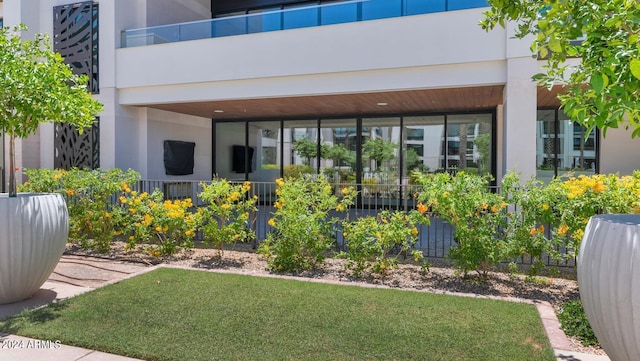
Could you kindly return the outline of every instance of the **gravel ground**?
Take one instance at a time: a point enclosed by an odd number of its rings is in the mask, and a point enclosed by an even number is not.
[[[452,292],[470,294],[481,296],[506,297],[550,302],[556,309],[568,300],[579,298],[578,286],[573,269],[559,277],[538,277],[535,282],[527,281],[524,275],[513,275],[503,272],[490,272],[486,279],[481,279],[471,272],[466,280],[454,268],[446,266],[442,260],[432,260],[432,265],[427,272],[421,272],[421,266],[414,264],[399,264],[398,268],[381,275],[365,273],[357,277],[345,269],[346,260],[327,258],[320,269],[295,273],[284,273],[285,275],[326,280],[335,282],[364,283],[403,289],[425,290],[437,293]],[[218,258],[217,250],[198,248],[186,251],[182,251],[175,255],[161,258],[151,256],[139,249],[124,251],[124,244],[115,242],[108,254],[81,250],[76,246],[70,245],[65,253],[70,254],[116,259],[149,264],[165,264],[207,269],[220,269],[255,275],[269,275],[265,258],[258,255],[247,245],[237,245],[225,251],[222,259]],[[599,347],[583,347],[578,340],[571,340],[574,346],[573,351],[596,354],[604,354]]]

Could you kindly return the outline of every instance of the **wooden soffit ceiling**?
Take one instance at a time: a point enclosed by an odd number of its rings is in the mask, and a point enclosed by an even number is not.
[[[503,103],[503,94],[504,84],[491,86],[403,91],[311,96],[218,101],[190,103],[178,103],[145,105],[149,107],[174,112],[224,120],[231,119],[258,119],[335,116],[373,115],[462,111],[468,111],[494,109],[498,105]]]

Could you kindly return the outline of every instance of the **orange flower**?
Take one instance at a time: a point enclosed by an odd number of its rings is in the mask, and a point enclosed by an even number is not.
[[[537,232],[537,230],[534,226],[533,228],[531,228],[529,233],[531,234],[529,235],[535,235]]]
[[[427,206],[421,203],[420,202],[417,206],[417,209],[419,213],[423,214],[427,212],[428,208]]]
[[[570,228],[566,225],[563,225],[559,227],[557,232],[558,232],[559,235],[564,236],[567,232],[569,229]]]

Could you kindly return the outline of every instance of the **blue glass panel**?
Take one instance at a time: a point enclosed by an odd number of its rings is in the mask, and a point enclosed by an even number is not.
[[[253,33],[266,32],[280,30],[282,29],[282,16],[281,12],[270,12],[273,10],[268,10],[267,14],[262,14],[250,15],[248,18],[248,32]]]
[[[404,11],[405,15],[411,15],[431,13],[438,12],[442,12],[446,10],[446,0],[405,0],[405,7]]]
[[[292,9],[286,9],[283,14],[283,29],[291,29],[316,26],[318,25],[318,8],[305,8],[300,10]]]
[[[370,20],[401,16],[402,6],[402,0],[373,0],[361,3],[362,9],[362,20]]]
[[[486,0],[448,0],[448,11],[467,9],[483,7],[488,7]]]
[[[180,41],[206,39],[211,37],[211,27],[209,22],[204,21],[202,22],[198,22],[188,23],[180,25]]]
[[[235,35],[246,34],[247,21],[246,17],[233,17],[229,18],[218,18],[212,21],[212,36],[215,37],[230,36]]]
[[[326,6],[321,9],[321,25],[337,24],[342,23],[353,22],[357,21],[358,11],[358,5],[354,3],[349,3],[347,4]]]

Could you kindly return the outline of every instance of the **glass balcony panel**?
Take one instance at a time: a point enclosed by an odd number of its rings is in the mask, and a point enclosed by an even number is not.
[[[446,0],[405,0],[405,15],[411,15],[422,14],[446,11]]]
[[[191,40],[195,40],[211,38],[211,33],[212,29],[208,21],[204,21],[202,22],[198,22],[181,24],[179,28],[180,36],[181,41]]]
[[[253,12],[250,12],[250,16],[248,18],[248,33],[256,33],[273,31],[282,30],[282,13],[276,9],[269,9],[267,10],[261,10]]]
[[[448,7],[446,10],[450,11],[467,9],[484,7],[488,7],[486,0],[448,0]]]
[[[394,17],[398,17],[402,15],[402,0],[372,0],[370,1],[361,3],[362,9],[362,20],[371,20]]]
[[[299,5],[282,9],[259,9],[245,13],[244,11],[225,14],[210,20],[137,29],[123,31],[122,40],[123,47],[132,47],[206,38],[211,38],[316,26],[370,20],[444,11],[474,8],[487,6],[485,0],[352,0],[343,2],[324,2],[319,5],[315,4]]]
[[[306,5],[299,9],[291,8],[286,9],[283,13],[283,29],[291,29],[308,27],[319,26],[318,21],[319,11],[318,7],[310,7]]]
[[[212,32],[212,37],[218,37],[238,35],[245,34],[247,33],[247,17],[243,16],[236,16],[238,17],[222,18],[218,18],[211,22]]]
[[[358,21],[358,4],[354,3],[348,3],[346,4],[334,5],[322,7],[320,10],[321,25],[327,25],[351,22],[355,22]]]

